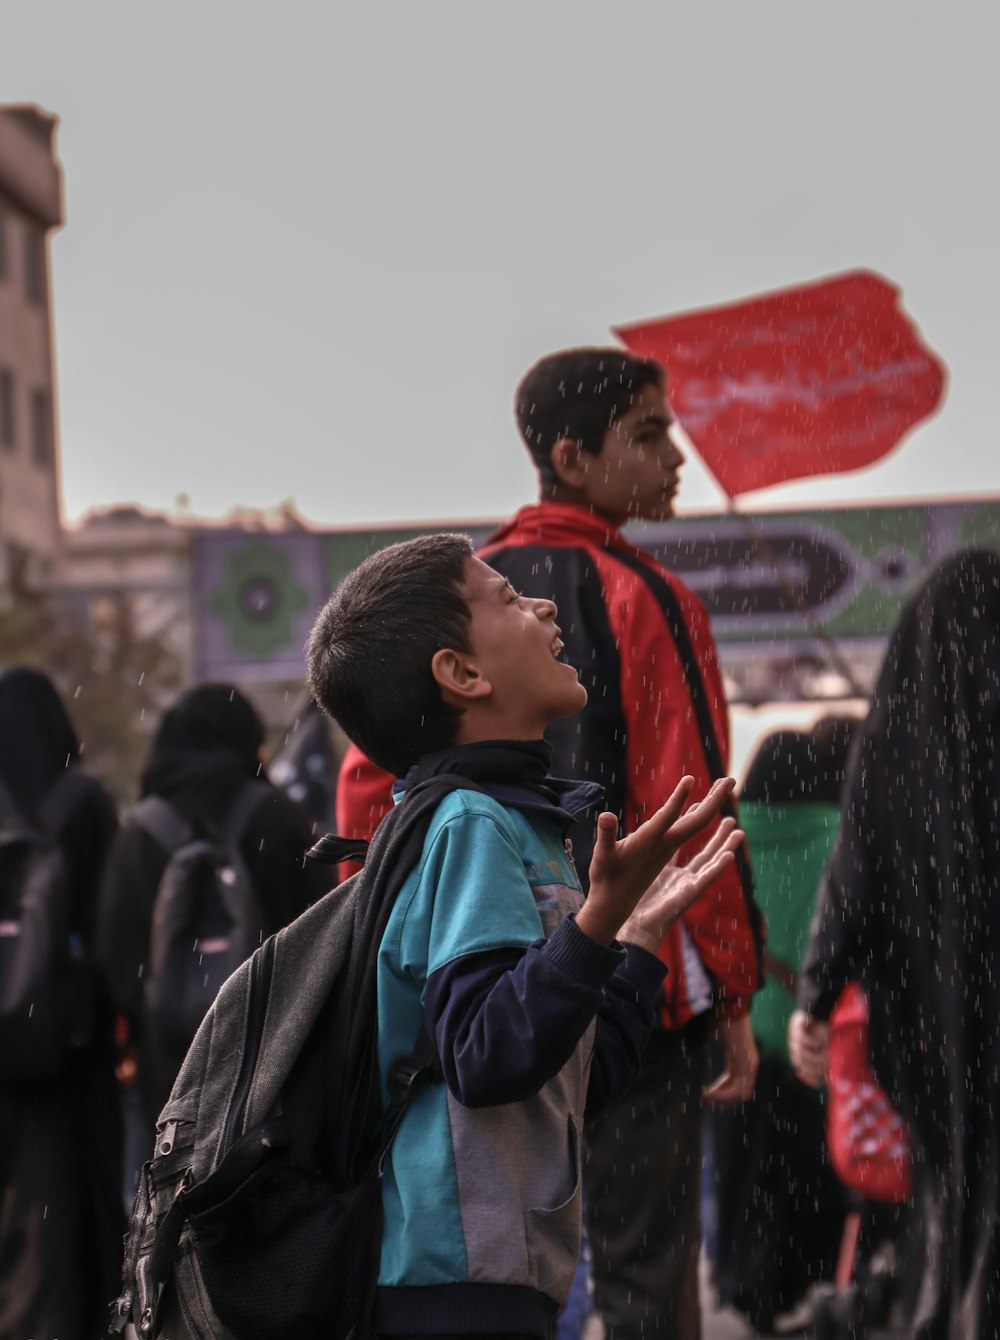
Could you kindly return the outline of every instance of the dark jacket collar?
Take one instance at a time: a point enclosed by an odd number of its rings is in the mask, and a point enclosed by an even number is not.
[[[407,791],[419,782],[444,772],[468,777],[501,804],[548,815],[564,829],[568,828],[582,815],[598,806],[603,798],[603,789],[596,784],[551,777],[548,772],[551,761],[551,746],[544,740],[514,741],[503,740],[478,742],[424,755],[394,787],[394,795]]]

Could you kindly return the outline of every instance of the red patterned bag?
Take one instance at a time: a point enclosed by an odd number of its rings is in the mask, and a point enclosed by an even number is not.
[[[896,1203],[906,1200],[910,1191],[910,1153],[908,1132],[903,1121],[875,1080],[869,1061],[867,1000],[859,983],[850,983],[841,994],[829,1021],[827,1140],[832,1166],[846,1186],[874,1200]]]

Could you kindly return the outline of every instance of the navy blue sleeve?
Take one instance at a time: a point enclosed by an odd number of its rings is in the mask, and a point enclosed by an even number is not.
[[[657,1017],[657,1000],[667,969],[658,957],[634,945],[627,945],[625,961],[606,986],[602,1005],[597,1021],[594,1055],[590,1075],[586,1106],[586,1117],[595,1116],[621,1094],[638,1071],[644,1049]]]
[[[653,1001],[663,976],[660,961],[635,949],[604,948],[579,931],[571,918],[563,922],[548,941],[537,941],[526,949],[495,950],[456,959],[428,977],[423,1008],[428,1030],[434,1039],[448,1088],[459,1102],[474,1108],[519,1101],[535,1094],[566,1063],[594,1016],[598,1016],[596,1065],[603,1075],[597,1088],[600,1095],[623,1074],[630,1077],[654,1016]],[[635,968],[636,954],[649,961]]]

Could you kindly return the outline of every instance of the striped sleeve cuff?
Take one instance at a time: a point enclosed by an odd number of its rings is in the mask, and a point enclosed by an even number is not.
[[[627,956],[624,947],[616,942],[610,947],[602,946],[578,929],[572,915],[563,920],[545,947],[545,954],[551,965],[570,978],[590,987],[600,989],[626,961]]]

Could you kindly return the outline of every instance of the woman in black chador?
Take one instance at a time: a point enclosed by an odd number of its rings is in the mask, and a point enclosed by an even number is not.
[[[768,927],[765,988],[754,998],[750,1018],[761,1058],[754,1093],[747,1102],[713,1110],[710,1120],[714,1149],[717,1228],[714,1279],[720,1301],[744,1313],[760,1333],[772,1333],[776,1316],[793,1310],[814,1283],[833,1279],[848,1200],[826,1156],[825,1109],[819,1094],[797,1082],[787,1053],[787,1026],[794,1008],[800,966],[806,950],[817,891],[836,836],[849,750],[860,723],[854,717],[827,715],[809,730],[779,729],[764,736],[751,757],[739,794],[740,819],[753,860],[757,898]]]
[[[235,840],[259,907],[261,938],[290,922],[329,887],[329,868],[304,861],[304,854],[313,841],[312,824],[303,811],[268,780],[260,759],[265,731],[254,707],[234,686],[206,683],[186,691],[164,712],[154,737],[140,787],[142,801],[124,815],[106,867],[101,902],[100,962],[118,1013],[122,1055],[118,1075],[131,1096],[127,1102],[129,1146],[125,1194],[130,1199],[134,1171],[149,1154],[156,1117],[169,1094],[178,1059],[161,1056],[145,1037],[144,983],[149,971],[153,907],[170,852],[138,818],[149,797],[161,797],[188,838],[217,837],[235,825]]]
[[[0,1335],[7,1340],[90,1340],[103,1333],[119,1276],[124,1219],[118,1193],[121,1151],[111,1010],[86,967],[94,934],[100,873],[115,827],[114,805],[100,784],[79,767],[79,745],[63,705],[48,677],[36,670],[18,666],[0,673],[0,825],[5,837],[0,869],[3,901],[0,928],[4,936],[5,1010],[18,976],[16,955],[33,940],[21,919],[27,876],[17,854],[21,833],[45,831],[61,854],[56,876],[45,855],[37,856],[47,892],[39,906],[68,908],[68,929],[74,960],[72,973],[60,959],[52,974],[59,985],[75,984],[56,1062],[42,1064],[29,1046],[22,1055],[7,1033],[0,1085]],[[60,933],[56,952],[67,953],[67,943]]]
[[[816,1084],[825,1069],[826,1020],[844,982],[859,977],[869,997],[872,1068],[911,1129],[915,1220],[922,1233],[911,1334],[929,1340],[969,1340],[1000,1335],[1000,840],[1000,553],[970,550],[942,561],[907,606],[890,644],[848,784],[842,825],[826,880],[790,1034],[792,1058],[802,1079]]]

